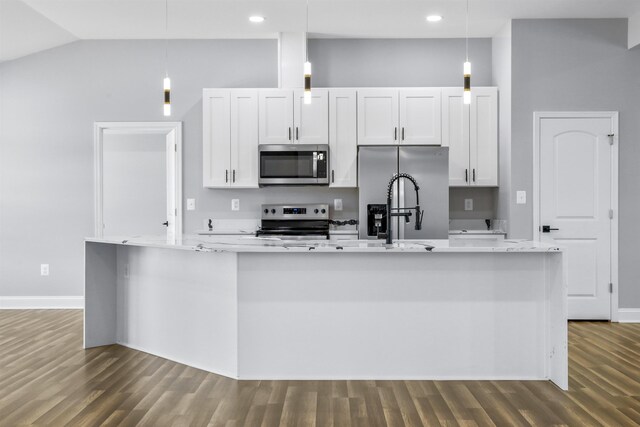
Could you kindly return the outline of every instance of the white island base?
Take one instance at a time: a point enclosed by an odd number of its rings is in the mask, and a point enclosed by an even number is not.
[[[228,244],[166,245],[89,239],[86,244],[85,348],[116,343],[236,379],[379,379],[550,380],[565,390],[568,386],[566,294],[561,250],[536,247],[508,248],[508,243],[493,243],[501,248],[455,248],[433,241],[434,249],[386,250],[286,247],[245,248]]]

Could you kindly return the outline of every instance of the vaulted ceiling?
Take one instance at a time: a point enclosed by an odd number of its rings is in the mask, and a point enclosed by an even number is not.
[[[15,58],[80,39],[165,39],[165,0],[0,0],[0,61]],[[465,33],[465,0],[309,0],[309,31],[313,37],[428,38],[463,37]],[[279,32],[305,31],[305,0],[169,0],[169,38],[192,39],[233,38],[275,38]],[[472,37],[491,37],[511,19],[564,18],[626,18],[640,15],[640,0],[470,0],[469,32]],[[438,23],[427,23],[424,18],[430,14],[443,15],[443,20]],[[264,23],[254,24],[248,21],[249,15],[260,15],[266,17]]]

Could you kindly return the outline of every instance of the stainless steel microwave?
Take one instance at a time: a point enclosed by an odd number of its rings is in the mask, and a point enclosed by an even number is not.
[[[324,144],[320,145],[302,144],[284,144],[280,145],[270,144],[260,144],[259,149],[259,186],[282,185],[329,185],[329,146]]]

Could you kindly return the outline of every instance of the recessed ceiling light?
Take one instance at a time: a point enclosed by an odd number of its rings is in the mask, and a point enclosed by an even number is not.
[[[266,19],[262,16],[257,16],[251,16],[249,17],[249,21],[253,23],[260,23],[264,21]]]
[[[442,20],[443,19],[441,15],[430,15],[425,19],[429,22],[438,22]]]

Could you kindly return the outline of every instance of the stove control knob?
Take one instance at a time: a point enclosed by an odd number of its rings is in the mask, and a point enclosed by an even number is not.
[[[271,209],[271,213],[274,214],[276,213],[276,210],[275,209]]]
[[[323,207],[323,209],[321,209],[321,213],[324,214],[326,213],[326,211]]]
[[[269,212],[269,210],[268,209],[264,209],[264,214],[268,214]]]
[[[314,213],[317,214],[319,213],[317,212],[319,212],[317,208],[315,210],[314,208]]]

